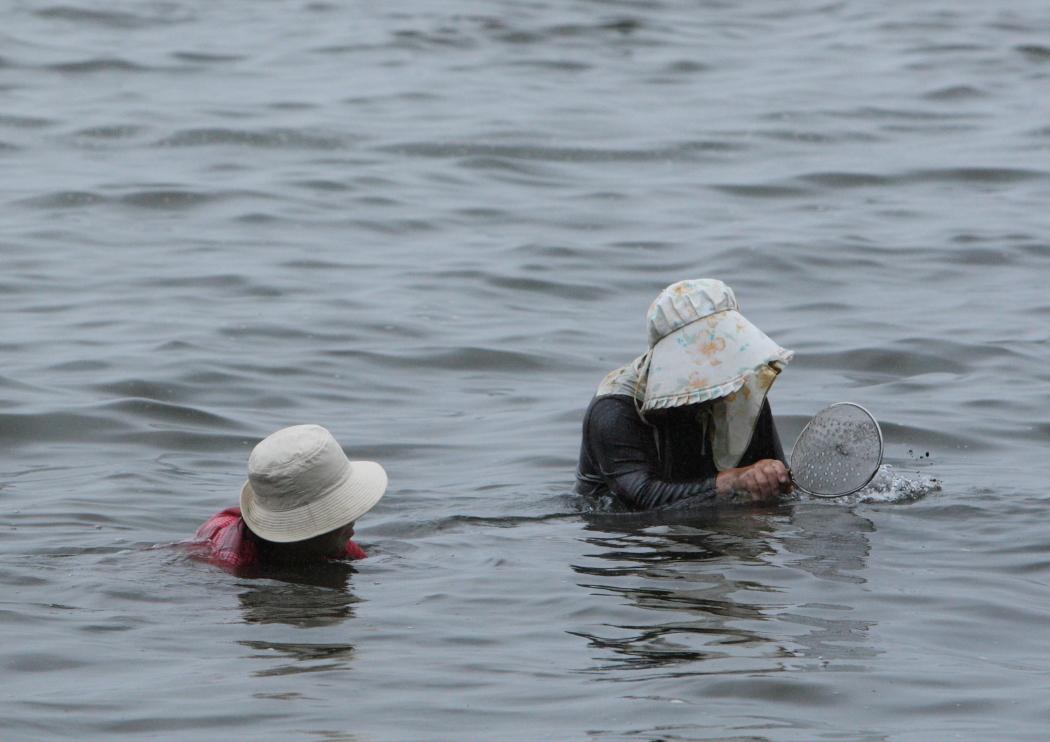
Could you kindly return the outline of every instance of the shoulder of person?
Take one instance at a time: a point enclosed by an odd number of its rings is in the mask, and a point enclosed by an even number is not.
[[[625,395],[606,395],[595,398],[590,405],[588,416],[592,424],[617,424],[632,423],[645,424],[638,412],[635,398]]]

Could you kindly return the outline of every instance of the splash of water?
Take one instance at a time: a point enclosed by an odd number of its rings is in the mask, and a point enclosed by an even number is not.
[[[833,499],[834,501],[845,504],[872,503],[900,503],[913,502],[941,489],[941,480],[916,472],[899,472],[890,465],[883,463],[868,486],[853,495]]]

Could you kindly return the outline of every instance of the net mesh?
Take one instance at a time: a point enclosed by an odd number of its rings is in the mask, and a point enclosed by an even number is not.
[[[850,403],[837,403],[819,412],[801,432],[793,448],[790,460],[792,479],[798,488],[810,494],[828,497],[843,496],[860,490],[871,480],[881,464],[883,449],[882,434],[877,422],[863,407]]]

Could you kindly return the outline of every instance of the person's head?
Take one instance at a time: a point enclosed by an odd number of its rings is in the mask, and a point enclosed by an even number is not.
[[[656,425],[662,413],[676,419],[702,413],[707,422],[715,463],[719,470],[735,467],[748,445],[767,393],[783,366],[791,360],[793,353],[780,347],[741,314],[733,290],[717,279],[691,279],[677,282],[664,289],[650,306],[647,315],[649,350],[630,364],[608,374],[599,387],[598,395],[622,395],[634,397],[641,418]]]
[[[253,449],[248,461],[248,479],[242,488],[240,499],[242,516],[250,531],[274,553],[307,561],[342,555],[357,519],[373,507],[384,494],[388,481],[385,471],[378,463],[367,461],[350,461],[327,429],[317,425],[297,425],[280,430],[267,437]]]

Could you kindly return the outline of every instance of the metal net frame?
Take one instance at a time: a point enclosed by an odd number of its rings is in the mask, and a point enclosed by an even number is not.
[[[883,456],[883,436],[877,421],[866,409],[856,403],[840,402],[824,408],[803,428],[793,447],[789,464],[793,482],[798,489],[807,494],[819,497],[842,497],[863,489],[873,478],[881,465]]]

